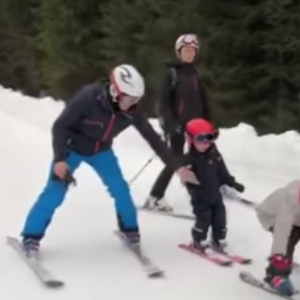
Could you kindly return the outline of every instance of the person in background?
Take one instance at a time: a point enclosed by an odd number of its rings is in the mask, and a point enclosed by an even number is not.
[[[203,118],[210,121],[209,106],[204,87],[199,75],[194,65],[195,59],[199,51],[199,42],[196,34],[183,34],[176,40],[175,47],[177,61],[172,63],[167,63],[163,76],[161,90],[158,99],[158,116],[167,142],[173,153],[178,156],[182,156],[184,151],[185,138],[184,137],[184,128],[187,123],[194,118]],[[167,166],[165,166],[158,176],[144,205],[148,209],[153,209],[161,211],[172,211],[172,207],[165,201],[164,197],[165,193],[174,173],[172,169]]]

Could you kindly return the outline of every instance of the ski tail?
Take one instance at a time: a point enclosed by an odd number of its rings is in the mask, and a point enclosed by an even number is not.
[[[149,277],[152,278],[161,277],[164,275],[164,271],[157,266],[146,254],[142,248],[140,243],[130,243],[126,238],[123,233],[119,231],[115,231],[114,233],[121,239],[128,248],[128,249],[132,251],[132,252],[140,263]]]
[[[20,242],[17,238],[11,237],[7,237],[7,243],[16,251],[26,264],[30,267],[37,277],[44,285],[48,287],[55,288],[60,287],[64,285],[64,282],[56,278],[49,270],[45,268],[41,262],[35,257],[27,257]]]

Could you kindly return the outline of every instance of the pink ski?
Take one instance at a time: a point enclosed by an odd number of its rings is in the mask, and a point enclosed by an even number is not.
[[[195,254],[210,261],[219,266],[231,266],[233,262],[229,257],[223,257],[215,252],[202,252],[196,249],[190,245],[183,244],[179,244],[178,247],[182,249]]]
[[[250,258],[243,257],[235,254],[231,254],[226,252],[224,253],[222,253],[222,254],[231,259],[235,262],[240,264],[247,265],[245,264],[250,264],[252,263],[252,259]]]
[[[251,258],[247,258],[242,256],[230,253],[225,250],[221,249],[217,249],[213,247],[210,248],[215,252],[228,258],[232,260],[233,262],[245,265],[247,264],[251,264],[252,263],[252,259]]]

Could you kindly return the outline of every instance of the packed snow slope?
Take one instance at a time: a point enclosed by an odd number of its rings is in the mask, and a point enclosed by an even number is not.
[[[107,194],[102,184],[93,172],[84,164],[75,175],[78,181],[78,186],[70,191],[63,206],[58,210],[42,246],[42,257],[46,267],[67,283],[65,288],[58,290],[48,290],[41,286],[32,273],[13,250],[5,244],[5,235],[19,235],[26,214],[45,182],[51,157],[50,137],[49,130],[51,123],[64,106],[49,99],[33,99],[7,89],[0,89],[0,129],[1,133],[0,162],[0,235],[2,243],[0,250],[0,299],[16,300],[21,298],[61,300],[70,299],[75,300],[118,299],[169,300],[195,299],[224,300],[250,300],[258,298],[271,299],[272,296],[246,286],[238,280],[238,271],[245,268],[237,265],[229,269],[223,269],[177,248],[178,243],[189,241],[192,222],[144,213],[140,213],[139,217],[144,247],[149,256],[167,273],[165,279],[148,279],[134,257],[112,233],[116,225],[112,201]],[[243,197],[258,202],[273,189],[300,176],[300,136],[294,132],[258,137],[254,129],[246,124],[241,124],[235,128],[222,130],[218,143],[219,148],[223,154],[230,170],[240,182],[244,183],[247,189]],[[254,263],[246,268],[262,276],[270,244],[270,236],[260,228],[252,209],[227,201],[229,228],[228,240],[232,251],[253,257]],[[128,182],[152,155],[152,151],[133,129],[129,129],[116,140],[114,147],[118,155]],[[132,192],[137,204],[143,203],[153,181],[162,166],[159,160],[155,159],[145,171],[132,185]],[[166,196],[177,211],[190,212],[189,200],[185,192],[180,186],[178,179],[174,178]],[[299,279],[295,278],[296,285],[300,285]]]

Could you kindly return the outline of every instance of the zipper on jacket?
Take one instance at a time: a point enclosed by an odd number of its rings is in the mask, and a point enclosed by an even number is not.
[[[105,141],[110,133],[112,129],[116,116],[117,115],[112,115],[111,120],[110,118],[109,123],[106,130],[105,131],[101,139],[96,142],[95,145],[94,149],[94,153],[97,153],[98,152],[100,147],[100,143]]]

